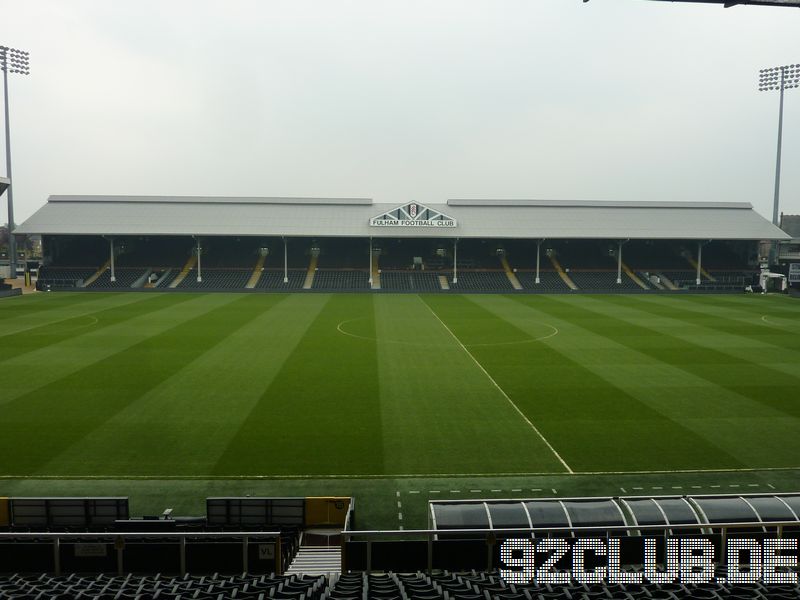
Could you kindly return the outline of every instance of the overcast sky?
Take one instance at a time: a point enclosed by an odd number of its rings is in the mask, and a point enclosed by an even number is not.
[[[130,194],[372,197],[376,202],[441,202],[449,198],[507,198],[728,201],[750,201],[761,214],[771,218],[779,94],[757,92],[758,69],[800,61],[800,9],[741,7],[628,0],[358,0],[214,1],[0,0],[0,43],[31,52],[31,76],[12,76],[10,93],[16,221],[21,222],[44,204],[49,194]],[[800,214],[800,88],[786,92],[781,210]]]

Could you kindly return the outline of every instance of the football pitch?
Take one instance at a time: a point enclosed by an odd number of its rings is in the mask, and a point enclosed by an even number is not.
[[[174,507],[177,513],[201,513],[206,495],[355,495],[359,528],[424,527],[427,499],[607,494],[726,493],[800,489],[800,301],[778,296],[712,295],[533,295],[64,293],[0,299],[0,495],[130,495],[134,515]]]

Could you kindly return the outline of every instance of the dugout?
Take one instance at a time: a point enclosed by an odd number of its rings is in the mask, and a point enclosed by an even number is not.
[[[498,567],[502,540],[524,537],[531,539],[588,537],[619,540],[622,566],[642,565],[645,538],[656,538],[656,562],[664,562],[667,540],[675,538],[701,538],[709,541],[715,552],[715,563],[725,563],[725,540],[734,537],[764,538],[768,537],[800,538],[800,493],[788,494],[760,494],[599,497],[433,501],[429,502],[429,528],[421,531],[378,532],[346,531],[344,544],[345,568],[353,570],[399,569],[418,570],[489,570]]]

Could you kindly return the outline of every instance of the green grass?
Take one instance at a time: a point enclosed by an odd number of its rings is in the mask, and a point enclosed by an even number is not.
[[[0,366],[5,374],[0,393],[0,495],[130,494],[134,513],[159,511],[168,505],[187,513],[202,512],[205,495],[354,494],[360,527],[424,526],[427,499],[642,493],[800,490],[800,303],[787,297],[733,296],[274,294],[110,294],[56,293],[0,300]]]

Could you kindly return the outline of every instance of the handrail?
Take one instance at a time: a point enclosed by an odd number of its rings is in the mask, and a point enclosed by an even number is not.
[[[73,540],[78,543],[114,544],[116,553],[117,574],[121,576],[125,572],[124,563],[125,540],[132,538],[149,538],[161,540],[168,539],[176,541],[179,549],[179,570],[182,576],[187,573],[187,540],[215,538],[233,538],[241,543],[242,572],[247,572],[249,563],[249,543],[252,539],[267,538],[275,540],[274,556],[276,573],[281,574],[283,570],[281,551],[281,532],[209,532],[193,531],[189,532],[65,532],[0,532],[0,542],[6,540],[43,539],[52,542],[52,571],[57,575],[61,575],[61,544]]]
[[[229,538],[260,537],[279,537],[282,532],[265,531],[252,532],[248,531],[244,532],[239,531],[231,532],[200,532],[196,531],[186,532],[117,532],[112,531],[108,532],[0,532],[0,539],[7,538],[67,539],[72,538],[111,538],[146,537],[162,539],[167,538],[198,538],[221,537]]]
[[[577,526],[506,528],[434,529],[376,530],[360,530],[343,531],[342,535],[349,537],[361,535],[363,536],[382,535],[394,536],[440,534],[486,534],[509,533],[549,533],[562,531],[567,532],[602,532],[624,530],[639,530],[654,531],[692,529],[703,529],[718,528],[722,529],[737,528],[785,527],[789,526],[800,527],[800,520],[796,521],[756,521],[734,522],[677,524],[635,525],[623,524],[613,525]]]

